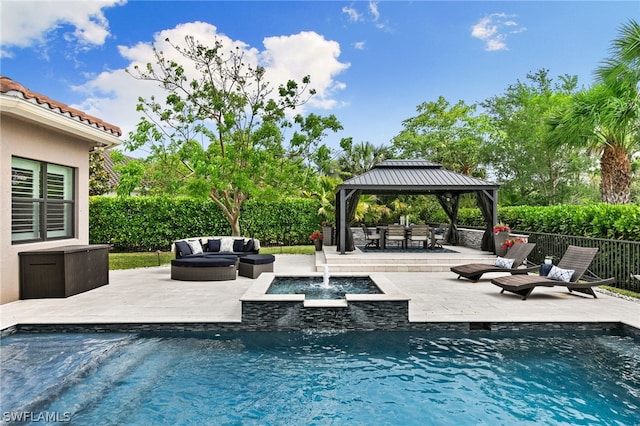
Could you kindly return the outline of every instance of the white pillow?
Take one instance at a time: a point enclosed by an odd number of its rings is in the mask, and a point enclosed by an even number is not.
[[[515,259],[504,258],[498,256],[495,263],[495,266],[502,268],[509,269],[511,269],[515,260]]]
[[[225,237],[221,239],[221,243],[220,252],[233,252],[233,245],[234,239],[229,237]]]
[[[547,277],[550,279],[556,280],[564,282],[570,282],[571,278],[576,270],[563,269],[553,265]]]
[[[199,240],[187,240],[187,244],[188,244],[192,251],[192,254],[201,254],[203,253],[203,249],[201,244]]]

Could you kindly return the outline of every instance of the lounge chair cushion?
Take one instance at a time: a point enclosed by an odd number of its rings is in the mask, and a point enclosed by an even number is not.
[[[504,258],[498,256],[495,263],[495,266],[502,268],[509,269],[511,269],[514,263],[515,259]]]
[[[576,270],[564,269],[560,268],[554,265],[551,269],[548,275],[548,278],[554,280],[565,282],[570,282],[572,277]]]
[[[187,240],[187,244],[188,244],[191,250],[191,254],[202,254],[203,252],[203,248],[201,242],[198,240]]]
[[[209,239],[207,243],[207,251],[210,252],[219,252],[221,248],[221,239]]]
[[[191,247],[190,249],[189,243],[188,245],[186,241],[176,241],[175,244],[178,257],[184,257],[192,254]]]

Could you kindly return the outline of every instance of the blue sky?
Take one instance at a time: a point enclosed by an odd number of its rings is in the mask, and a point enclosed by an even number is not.
[[[462,100],[471,104],[505,92],[505,88],[541,68],[549,69],[552,78],[562,74],[578,75],[580,86],[592,85],[594,68],[607,56],[611,41],[618,35],[619,27],[630,19],[640,20],[640,1],[541,1],[537,2],[433,1],[283,1],[128,1],[122,0],[54,1],[2,0],[0,7],[0,73],[22,83],[25,87],[80,109],[121,127],[126,134],[134,128],[140,116],[135,110],[136,98],[157,93],[155,88],[124,73],[123,69],[151,61],[150,48],[154,43],[160,47],[167,36],[178,42],[188,33],[204,42],[218,36],[228,45],[240,45],[256,63],[266,64],[272,84],[309,74],[319,94],[303,111],[336,116],[344,126],[344,130],[325,139],[335,149],[341,137],[353,137],[354,142],[368,141],[377,146],[387,144],[402,130],[402,121],[415,115],[416,106],[443,96],[452,103]]]

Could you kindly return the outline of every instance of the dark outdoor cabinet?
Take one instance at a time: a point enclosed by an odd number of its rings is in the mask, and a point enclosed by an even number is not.
[[[109,245],[73,245],[48,249],[20,252],[20,299],[51,298],[61,298],[70,296],[108,284],[108,259]]]

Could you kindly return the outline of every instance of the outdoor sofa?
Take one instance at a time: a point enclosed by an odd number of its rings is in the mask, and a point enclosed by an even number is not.
[[[172,251],[176,257],[171,262],[171,278],[175,280],[190,281],[218,281],[235,280],[240,258],[259,256],[260,243],[258,239],[238,237],[197,237],[175,241],[172,245]]]
[[[233,256],[242,257],[248,255],[252,255],[259,254],[260,246],[260,240],[253,238],[221,236],[213,236],[209,237],[196,237],[183,239],[175,241],[171,247],[176,259],[192,257],[213,256]]]

